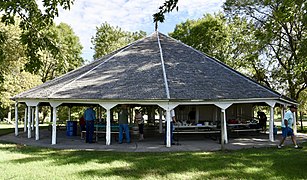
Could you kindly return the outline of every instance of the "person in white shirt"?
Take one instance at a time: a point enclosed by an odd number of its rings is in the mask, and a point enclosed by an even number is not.
[[[278,146],[279,149],[282,148],[283,144],[285,140],[288,136],[291,136],[292,141],[294,145],[294,148],[300,148],[297,144],[295,135],[294,135],[292,127],[293,125],[294,112],[298,111],[297,110],[297,107],[295,105],[291,105],[290,108],[291,109],[287,111],[284,116],[284,119],[282,119],[282,140],[281,140],[279,145]]]
[[[144,140],[144,119],[142,114],[139,110],[135,110],[135,121],[138,125],[139,129],[139,140]]]

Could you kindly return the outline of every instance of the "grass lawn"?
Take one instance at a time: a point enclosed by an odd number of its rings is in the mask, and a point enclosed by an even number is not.
[[[307,148],[299,150],[289,147],[279,150],[275,148],[249,149],[235,151],[221,152],[190,152],[168,153],[134,153],[112,152],[89,151],[67,150],[59,150],[26,146],[0,142],[0,159],[1,179],[104,179],[202,179],[286,179],[307,179]],[[307,143],[302,145],[307,147]]]
[[[0,123],[0,136],[5,135],[10,133],[14,133],[15,131],[15,126],[11,124],[4,123]],[[41,124],[39,125],[41,129],[43,128],[48,128],[47,126],[49,125],[47,124]],[[24,130],[23,128],[23,124],[19,124],[19,132],[23,131]]]

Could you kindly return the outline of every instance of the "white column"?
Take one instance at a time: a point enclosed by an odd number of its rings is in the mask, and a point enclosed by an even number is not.
[[[166,129],[167,127],[166,134],[166,147],[171,147],[171,126],[170,128],[171,124],[171,116],[170,111],[168,108],[166,111],[166,124],[167,122]]]
[[[297,132],[297,117],[296,119],[297,115],[297,112],[293,112],[293,132],[296,136]]]
[[[53,108],[52,106],[53,112],[53,116],[52,131],[52,145],[55,145],[56,143],[56,126],[57,112],[57,108],[55,105]]]
[[[18,136],[18,102],[16,102],[15,105],[15,136]]]
[[[107,115],[106,124],[106,145],[110,145],[111,143],[111,109],[107,108],[106,111]]]
[[[31,126],[32,128],[30,129],[34,130],[34,108],[31,108],[32,113],[31,122]]]
[[[111,109],[117,105],[118,104],[108,103],[103,103],[105,104],[99,103],[99,105],[105,109],[106,109],[107,116],[106,119],[107,117],[106,122],[106,145],[110,145],[111,143]]]
[[[225,148],[224,143],[225,145],[225,131],[224,128],[225,130],[224,122],[225,124],[224,118],[224,114],[225,110],[224,113],[222,108],[221,111],[221,133],[220,131],[221,135],[221,149],[224,150]]]
[[[35,106],[35,120],[36,124],[35,133],[35,140],[39,140],[39,115],[38,106],[39,105]]]
[[[220,102],[218,103],[213,104],[215,105],[221,109],[221,149],[224,150],[224,143],[228,143],[227,127],[226,120],[226,109],[232,105],[232,103]]]
[[[24,132],[28,131],[27,130],[27,107],[25,108],[24,121]]]
[[[282,120],[284,119],[284,114],[285,112],[284,111],[285,109],[283,105],[281,107],[281,122],[282,124]]]
[[[28,138],[31,138],[31,106],[28,106],[28,111],[27,109],[28,115]]]
[[[269,129],[269,139],[272,143],[274,140],[274,136],[273,131],[274,125],[273,127],[274,123],[274,106],[270,106],[270,114]]]
[[[163,129],[162,118],[162,110],[163,109],[159,108],[159,132],[160,134],[163,133]]]
[[[226,145],[228,142],[227,128],[226,119],[226,114],[225,109],[221,109],[221,113],[222,117],[221,121],[222,121],[221,127],[223,127],[222,129],[223,133],[222,136],[223,134],[223,139],[222,139],[225,143]]]

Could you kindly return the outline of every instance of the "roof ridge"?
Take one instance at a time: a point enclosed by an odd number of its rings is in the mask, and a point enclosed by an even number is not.
[[[135,44],[142,40],[143,40],[148,37],[143,37],[145,38],[142,38],[129,44],[122,48],[120,48],[121,50],[117,49],[120,50],[114,54],[110,57],[97,65],[91,69],[87,72],[83,74],[82,74],[73,80],[66,84],[62,86],[62,87],[50,94],[49,95],[48,97],[50,98],[51,96],[55,94],[61,90],[65,87],[71,84],[88,74],[100,66],[107,62],[113,58],[118,54],[122,52],[130,47]],[[116,51],[118,50],[113,51],[112,53]],[[100,61],[102,58],[101,56]]]
[[[164,62],[162,48],[160,42],[159,36],[159,32],[157,30],[156,35],[157,33],[157,39],[159,47],[161,60],[162,69],[163,73],[163,77],[165,82],[164,81],[166,93],[168,99],[170,99],[169,87],[168,84],[166,72],[165,65],[164,65],[165,63]]]
[[[225,68],[226,69],[250,81],[260,87],[265,88],[265,89],[270,91],[281,97],[282,95],[274,90],[267,87],[250,78],[246,76],[234,69],[233,69],[224,63],[220,61],[215,58],[210,56],[203,52],[201,52],[198,50],[178,40],[170,36],[166,36],[185,46],[195,51],[201,55],[204,55],[213,62],[218,64]]]

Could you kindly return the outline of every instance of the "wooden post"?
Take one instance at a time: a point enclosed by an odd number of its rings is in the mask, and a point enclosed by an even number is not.
[[[111,143],[111,111],[110,113],[111,109],[109,108],[107,108],[106,111],[107,116],[106,119],[107,117],[106,122],[106,145],[110,145]]]
[[[159,132],[160,134],[163,133],[163,129],[162,118],[162,110],[163,109],[159,108]]]
[[[166,129],[167,127],[166,136],[166,147],[171,147],[171,114],[169,109],[167,109],[166,112],[166,120],[167,124]]]
[[[223,130],[224,134],[223,132],[224,136],[223,141],[224,141],[226,145],[228,142],[227,128],[226,119],[226,113],[225,109],[221,109],[223,124]]]
[[[18,136],[18,132],[19,134],[18,129],[18,102],[15,102],[15,136]]]
[[[24,121],[24,132],[28,131],[27,130],[27,105],[25,108]]]
[[[53,113],[52,128],[52,145],[55,145],[56,143],[56,126],[57,112],[57,107],[52,107],[53,111],[52,115]]]
[[[31,106],[28,106],[28,138],[31,138]]]
[[[225,130],[224,127],[225,129],[224,122],[225,122],[224,119],[224,114],[225,110],[224,112],[222,108],[221,111],[221,133],[220,131],[221,135],[221,150],[224,151],[225,149]]]
[[[297,113],[295,112],[293,112],[293,132],[296,136],[297,132]]]
[[[34,108],[31,108],[31,129],[33,132],[34,128]]]
[[[35,120],[36,124],[35,133],[35,140],[39,140],[39,115],[38,104],[35,108]]]
[[[273,132],[274,124],[274,107],[272,106],[270,106],[270,114],[269,129],[269,140],[272,142],[274,142],[274,136]]]

